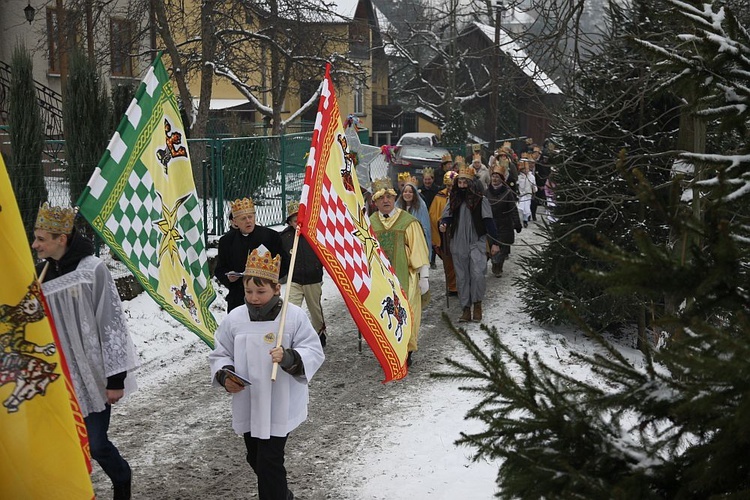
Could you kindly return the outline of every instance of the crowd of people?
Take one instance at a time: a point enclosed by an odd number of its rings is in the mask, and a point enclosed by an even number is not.
[[[232,394],[233,429],[244,437],[247,461],[257,476],[260,500],[292,500],[294,496],[287,486],[284,451],[288,434],[307,418],[308,383],[325,359],[326,329],[321,302],[323,267],[306,240],[299,239],[293,256],[299,202],[291,202],[287,208],[287,228],[280,232],[256,224],[254,200],[245,197],[231,203],[230,230],[220,238],[215,276],[227,290],[227,315],[216,333],[214,349],[209,356],[213,384]],[[520,156],[507,143],[490,155],[486,166],[478,149],[473,152],[470,166],[460,157],[443,156],[440,170],[424,168],[421,181],[409,175],[398,176],[398,192],[389,178],[372,180],[370,223],[405,292],[415,316],[408,345],[407,365],[411,366],[417,347],[422,311],[429,300],[429,273],[437,268],[436,257],[442,260],[448,296],[458,296],[461,306],[460,322],[481,321],[488,263],[494,276],[500,277],[517,233],[536,219],[539,205],[554,206],[554,184],[540,148],[530,142]],[[108,438],[111,407],[135,386],[132,371],[138,364],[115,284],[104,263],[93,255],[93,245],[74,229],[74,209],[45,206],[38,211],[33,248],[41,262],[39,271],[65,356],[71,362],[71,374],[89,436],[91,454],[113,482],[115,500],[131,498],[131,468]],[[290,289],[283,331],[280,322],[283,303],[279,292],[284,281]],[[268,374],[276,364],[282,370],[272,383]],[[296,262],[288,277],[291,261]],[[301,308],[304,300],[309,314]]]

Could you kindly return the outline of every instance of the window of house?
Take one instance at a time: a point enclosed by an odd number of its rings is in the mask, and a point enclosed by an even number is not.
[[[133,60],[131,56],[134,38],[135,29],[132,21],[124,19],[111,18],[110,23],[110,40],[111,62],[111,72],[113,76],[133,77]]]
[[[360,115],[365,114],[365,91],[366,91],[364,83],[362,80],[357,80],[354,87],[354,114]]]
[[[57,26],[57,18],[56,11],[48,7],[46,11],[48,57],[48,72],[59,74],[60,68],[58,43]]]
[[[83,32],[80,13],[72,10],[64,9],[64,21],[62,34],[64,50],[60,50],[60,34],[58,30],[60,23],[57,9],[53,7],[47,7],[46,12],[47,41],[48,59],[48,73],[60,75],[61,69],[61,65],[62,55],[69,52],[71,48],[81,44]]]

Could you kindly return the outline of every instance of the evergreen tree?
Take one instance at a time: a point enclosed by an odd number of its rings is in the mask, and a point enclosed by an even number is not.
[[[660,67],[673,66],[671,86],[689,80],[699,92],[694,103],[687,103],[692,112],[708,119],[710,133],[722,132],[736,138],[733,149],[711,154],[682,153],[679,160],[690,166],[701,165],[702,176],[677,175],[668,182],[669,194],[650,182],[642,167],[630,168],[627,156],[622,153],[617,165],[627,191],[676,236],[674,241],[652,235],[646,226],[633,231],[633,245],[622,245],[600,232],[595,243],[581,245],[581,250],[609,266],[608,272],[586,271],[609,296],[634,296],[645,302],[657,302],[667,295],[678,297],[679,309],[656,316],[651,325],[654,333],[674,332],[660,349],[645,345],[643,358],[636,363],[628,359],[592,329],[584,327],[589,335],[600,342],[603,352],[590,357],[580,356],[601,378],[601,385],[576,379],[555,371],[537,356],[515,354],[503,344],[496,329],[488,330],[489,347],[481,347],[465,335],[457,335],[478,362],[478,367],[449,360],[452,371],[435,376],[471,380],[481,385],[470,388],[483,396],[467,417],[481,420],[487,428],[475,434],[463,434],[459,442],[477,448],[476,457],[503,458],[498,477],[500,498],[746,498],[750,493],[750,378],[747,359],[750,354],[750,165],[750,107],[750,34],[727,9],[698,7],[676,0],[668,13],[690,24],[671,45],[640,39],[641,43],[660,56]],[[688,193],[700,194],[700,211],[675,210],[679,204],[696,206]],[[675,253],[672,241],[680,242],[680,251]]]
[[[447,121],[441,133],[441,139],[442,143],[448,146],[465,146],[468,135],[464,115],[458,102],[451,102]]]
[[[112,103],[112,107],[110,131],[110,135],[114,133],[132,101],[135,96],[136,89],[134,85],[130,84],[120,84],[113,87],[111,93]]]
[[[660,87],[663,78],[653,73],[651,65],[653,57],[631,38],[641,33],[662,33],[667,30],[657,15],[664,3],[636,1],[631,9],[619,10],[615,3],[609,13],[610,34],[601,44],[607,48],[592,55],[578,76],[577,92],[571,96],[567,108],[558,118],[558,142],[562,147],[562,152],[552,158],[556,188],[555,224],[543,228],[548,244],[535,250],[523,263],[525,273],[518,283],[524,288],[524,309],[537,321],[554,324],[573,322],[579,316],[596,329],[615,327],[633,321],[638,301],[626,296],[614,298],[603,292],[603,287],[574,271],[580,268],[607,271],[611,266],[582,251],[583,246],[597,244],[597,235],[603,233],[618,244],[633,248],[633,231],[645,227],[656,238],[667,238],[662,222],[656,219],[628,189],[615,164],[621,150],[627,151],[627,169],[639,167],[648,180],[661,186],[669,179],[672,157],[667,153],[675,149],[679,119],[678,101],[668,88]],[[644,8],[646,3],[653,7],[653,11]]]
[[[23,46],[17,45],[14,50],[11,62],[11,80],[9,90],[9,132],[12,149],[12,156],[8,163],[9,175],[17,200],[26,232],[30,240],[33,239],[33,229],[39,205],[47,199],[47,190],[45,186],[42,156],[44,145],[43,124],[35,89],[32,58]]]
[[[63,111],[68,179],[71,204],[75,204],[85,187],[104,152],[111,135],[110,106],[105,86],[98,72],[94,61],[90,61],[80,50],[74,50],[69,59],[69,71],[63,96]]]

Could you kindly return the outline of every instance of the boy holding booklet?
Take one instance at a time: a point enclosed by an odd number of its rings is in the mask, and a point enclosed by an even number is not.
[[[304,311],[293,304],[287,304],[286,316],[281,348],[276,346],[282,305],[279,280],[280,256],[274,256],[262,245],[249,254],[243,278],[245,307],[237,307],[230,312],[217,330],[214,349],[209,355],[213,384],[223,386],[232,396],[233,430],[243,435],[247,450],[246,459],[258,477],[259,500],[292,500],[294,496],[287,486],[287,476],[284,464],[284,450],[288,434],[307,418],[308,383],[324,361],[324,354],[317,334]],[[273,363],[280,363],[276,382],[271,380]],[[245,382],[230,374],[235,371]]]

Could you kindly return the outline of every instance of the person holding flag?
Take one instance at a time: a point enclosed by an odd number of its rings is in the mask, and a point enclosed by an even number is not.
[[[274,255],[262,244],[248,255],[242,278],[245,305],[232,310],[220,325],[215,337],[215,346],[209,357],[213,386],[223,386],[232,396],[232,425],[235,432],[243,435],[247,450],[246,459],[257,476],[259,500],[292,500],[294,496],[287,486],[287,474],[284,465],[284,450],[288,435],[307,418],[308,384],[326,358],[316,332],[303,310],[293,304],[287,303],[284,315],[279,283],[280,255]],[[271,377],[274,363],[278,363],[283,371],[274,382]],[[281,335],[281,346],[276,345]]]
[[[383,251],[394,268],[399,282],[406,293],[407,299],[412,308],[413,318],[411,324],[411,334],[408,345],[407,366],[411,366],[413,353],[418,347],[418,332],[421,324],[422,298],[429,290],[429,252],[422,226],[418,219],[402,209],[396,207],[396,193],[389,178],[375,179],[372,184],[372,199],[379,211],[370,216],[370,224],[377,237]]]
[[[108,437],[112,405],[121,400],[125,394],[136,389],[132,371],[138,366],[135,348],[129,333],[120,298],[111,274],[102,260],[94,256],[94,245],[74,228],[75,209],[54,207],[44,202],[37,215],[32,246],[39,258],[47,261],[38,265],[39,274],[46,267],[42,288],[47,299],[59,338],[60,346],[69,365],[73,384],[87,430],[92,458],[97,461],[114,485],[114,500],[122,500],[131,498],[132,471],[129,465]]]

